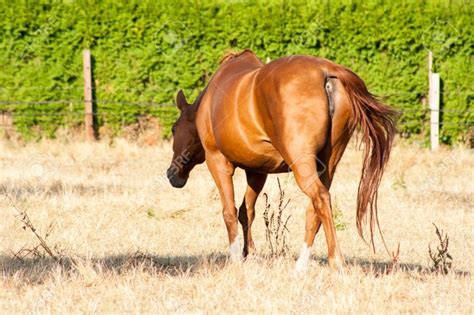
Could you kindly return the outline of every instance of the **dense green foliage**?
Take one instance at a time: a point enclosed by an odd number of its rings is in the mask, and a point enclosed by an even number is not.
[[[156,106],[152,104],[172,104],[177,88],[182,88],[190,99],[194,98],[218,66],[219,59],[226,51],[251,48],[264,60],[301,53],[326,57],[351,68],[365,80],[372,92],[384,98],[386,102],[402,110],[399,127],[403,134],[427,134],[429,127],[427,96],[427,47],[434,52],[434,70],[440,72],[442,80],[442,140],[447,143],[461,140],[473,119],[473,27],[474,5],[469,1],[356,1],[249,1],[180,1],[98,1],[2,3],[0,13],[0,109],[14,111],[16,128],[27,136],[38,129],[52,136],[59,125],[81,124],[82,118],[82,50],[89,47],[93,53],[96,104],[99,122],[115,128],[133,122],[142,114],[158,115],[167,129],[176,115],[175,108]],[[45,101],[41,104],[27,103]]]

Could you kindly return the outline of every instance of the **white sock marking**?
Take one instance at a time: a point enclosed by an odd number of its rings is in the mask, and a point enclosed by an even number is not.
[[[241,249],[239,240],[236,238],[230,245],[229,249],[230,251],[230,256],[232,261],[236,261],[237,262],[242,260],[242,251]]]
[[[306,272],[309,260],[311,253],[311,247],[308,247],[306,243],[303,243],[302,247],[300,251],[299,257],[296,263],[295,270],[296,272],[301,274]]]

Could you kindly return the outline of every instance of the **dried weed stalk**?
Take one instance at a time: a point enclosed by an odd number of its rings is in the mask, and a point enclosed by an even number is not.
[[[436,230],[435,231],[439,241],[439,244],[436,249],[436,252],[431,249],[431,243],[428,247],[430,257],[433,262],[433,269],[437,272],[444,274],[447,274],[450,270],[452,266],[452,262],[453,258],[448,251],[449,239],[448,235],[443,233],[443,230],[439,230],[439,228],[433,223]]]
[[[277,178],[279,191],[279,201],[277,210],[271,210],[271,205],[268,200],[268,196],[265,192],[263,195],[265,199],[265,209],[263,214],[266,231],[266,238],[268,245],[271,258],[272,257],[287,256],[289,252],[289,248],[287,242],[287,236],[289,232],[287,225],[291,215],[289,215],[283,220],[283,212],[287,207],[291,199],[288,199],[285,203],[285,193],[281,186],[279,178],[278,180]]]
[[[400,247],[400,243],[398,243],[397,249],[396,251],[392,251],[391,254],[392,259],[389,264],[386,270],[386,274],[390,274],[398,270],[399,268],[399,261]]]
[[[46,256],[49,256],[55,260],[58,260],[58,255],[51,248],[46,241],[50,235],[53,228],[53,222],[50,223],[43,237],[38,230],[34,225],[27,213],[26,210],[20,208],[14,201],[8,193],[5,187],[3,187],[3,193],[10,202],[11,206],[17,212],[16,216],[23,225],[22,228],[26,231],[30,231],[38,241],[36,245],[32,247],[28,247],[24,246],[18,251],[13,253],[14,257],[21,261],[25,258],[29,257],[38,258],[42,258]]]

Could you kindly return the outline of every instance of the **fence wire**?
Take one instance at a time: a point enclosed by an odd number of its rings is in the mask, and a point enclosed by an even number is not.
[[[29,100],[0,100],[0,127],[7,128],[13,128],[15,125],[15,117],[36,117],[40,118],[49,117],[69,117],[78,118],[86,115],[82,106],[86,100],[82,99],[69,99],[33,101]],[[172,109],[175,105],[167,103],[159,103],[151,101],[136,101],[105,99],[98,98],[90,100],[94,105],[94,112],[88,114],[105,121],[109,118],[118,118],[123,120],[134,116],[138,117],[141,116],[139,112],[130,112],[131,109],[150,109],[158,112],[143,112],[143,115],[150,115],[165,118],[166,116],[170,117],[176,114],[170,111],[159,112],[162,109]],[[440,128],[445,127],[449,127],[460,126],[464,129],[468,130],[474,126],[474,110],[440,109],[441,118],[439,124]],[[428,114],[433,111],[428,108],[412,108],[408,109],[397,109],[401,116],[417,113],[422,114]],[[443,121],[444,114],[457,114],[468,115],[467,121],[457,122]],[[51,90],[56,88],[44,87],[0,87],[0,95],[3,90],[36,89],[44,89]],[[73,105],[82,109],[55,109],[60,111],[53,112],[55,108],[40,108],[48,105]],[[426,116],[420,124],[427,126],[432,124],[429,120]],[[83,90],[83,87],[63,87],[64,90],[75,89],[79,89]],[[32,108],[36,108],[34,113],[28,113],[23,111]],[[107,106],[114,105],[119,105],[120,107],[114,108],[100,107],[103,105]],[[131,91],[140,89],[127,89]]]

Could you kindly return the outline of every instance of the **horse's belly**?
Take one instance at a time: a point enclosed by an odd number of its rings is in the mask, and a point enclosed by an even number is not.
[[[280,153],[268,142],[263,142],[261,143],[239,148],[238,150],[229,150],[229,152],[223,152],[230,161],[235,165],[241,168],[261,173],[278,173],[289,172],[290,170]]]

